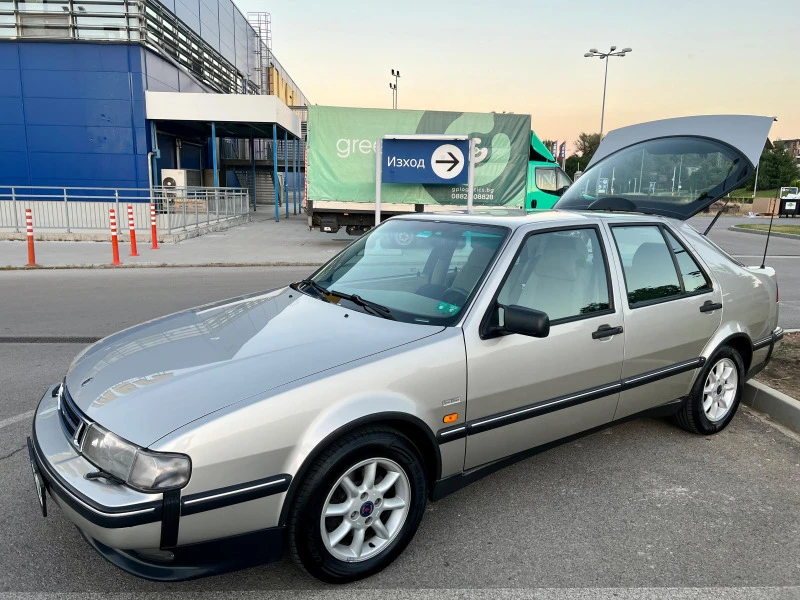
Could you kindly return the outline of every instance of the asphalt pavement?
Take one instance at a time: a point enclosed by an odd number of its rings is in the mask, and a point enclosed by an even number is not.
[[[0,425],[0,592],[91,592],[99,594],[160,592],[196,598],[199,592],[214,598],[237,592],[272,592],[293,598],[298,591],[323,593],[313,597],[389,597],[686,598],[800,598],[800,519],[796,507],[800,489],[800,443],[743,410],[724,433],[713,437],[693,436],[659,420],[644,420],[618,426],[552,450],[498,472],[441,501],[429,505],[417,536],[403,555],[382,574],[341,589],[318,583],[289,561],[181,584],[160,584],[137,579],[102,561],[52,503],[49,518],[41,518],[34,494],[24,444],[30,420]],[[46,383],[57,380],[81,345],[17,345],[11,361],[3,360],[0,375],[5,413],[33,407]],[[463,590],[444,594],[430,590]],[[492,590],[488,596],[474,590]]]
[[[800,598],[800,516],[797,509],[800,492],[800,438],[784,435],[754,413],[742,409],[725,433],[711,437],[693,436],[660,420],[643,420],[615,427],[552,450],[494,474],[428,507],[419,532],[406,552],[382,574],[343,588],[324,585],[306,575],[289,561],[181,584],[159,584],[134,578],[102,561],[53,505],[47,520],[39,515],[24,446],[30,427],[30,413],[48,384],[60,380],[73,357],[85,346],[81,343],[20,343],[21,338],[41,336],[66,340],[99,337],[157,316],[211,301],[277,286],[309,274],[314,268],[227,268],[34,271],[0,272],[0,548],[0,598],[78,597],[261,598],[311,597],[318,598],[543,598],[646,598],[689,599]],[[800,326],[800,281],[793,261],[800,256],[798,241],[772,238],[768,262],[780,270],[783,327]],[[748,264],[759,264],[765,238],[727,231],[728,218],[716,224],[711,238]]]

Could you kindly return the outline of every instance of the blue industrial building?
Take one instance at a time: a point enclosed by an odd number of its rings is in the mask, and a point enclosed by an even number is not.
[[[247,18],[228,0],[0,0],[0,186],[55,186],[144,188],[159,184],[160,169],[182,168],[200,173],[215,164],[209,123],[155,122],[146,118],[146,92],[242,94],[271,94],[302,116],[306,99],[271,52],[268,16],[262,12]],[[250,130],[216,128],[217,137],[270,138],[271,129]],[[253,141],[225,140],[216,147],[229,150],[222,158],[237,158],[236,148],[254,149]],[[219,166],[220,185],[251,185],[255,179],[255,167],[251,183],[236,180],[236,170]],[[237,157],[243,160],[267,157],[251,155]],[[209,184],[207,177],[193,185]]]

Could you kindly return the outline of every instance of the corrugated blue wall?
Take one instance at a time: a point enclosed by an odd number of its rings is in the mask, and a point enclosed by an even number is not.
[[[99,187],[148,187],[147,140],[144,100],[145,79],[144,62],[145,51],[139,46],[59,42],[0,42],[0,185],[21,185]]]

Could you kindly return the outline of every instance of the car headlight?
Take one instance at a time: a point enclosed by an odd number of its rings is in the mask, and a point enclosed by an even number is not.
[[[163,453],[146,450],[119,437],[96,424],[91,424],[85,434],[81,450],[86,459],[106,473],[138,490],[146,492],[160,492],[182,488],[188,483],[191,473],[191,462],[189,457],[181,454]]]

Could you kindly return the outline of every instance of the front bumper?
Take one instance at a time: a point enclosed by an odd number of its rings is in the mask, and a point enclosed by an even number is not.
[[[252,565],[279,560],[283,553],[284,527],[276,527],[220,539],[177,546],[177,536],[181,515],[190,512],[182,501],[179,491],[162,494],[146,494],[124,486],[85,479],[85,475],[96,470],[77,450],[63,432],[59,415],[56,384],[50,387],[40,401],[35,413],[30,444],[31,461],[40,476],[48,495],[64,512],[94,549],[113,564],[139,577],[162,581],[176,581],[206,576]]]

